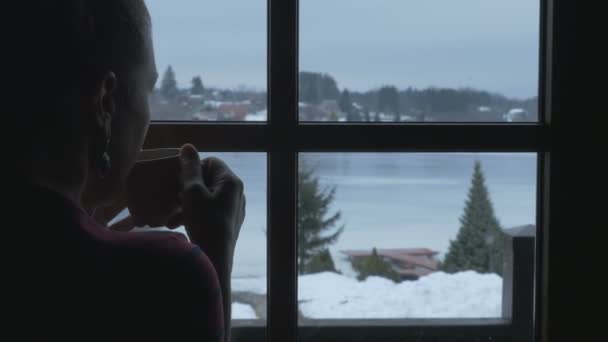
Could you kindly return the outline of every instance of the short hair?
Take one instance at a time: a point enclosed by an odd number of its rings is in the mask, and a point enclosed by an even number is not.
[[[113,70],[119,75],[119,79],[127,77],[129,69],[143,62],[143,53],[146,36],[150,27],[150,18],[143,0],[17,0],[3,6],[2,21],[11,25],[4,29],[2,43],[8,56],[9,64],[5,64],[8,69],[9,77],[4,83],[9,87],[7,100],[10,107],[16,106],[22,113],[26,107],[35,106],[30,109],[37,109],[39,104],[50,105],[61,105],[62,90],[83,92],[94,91],[93,87],[98,83],[107,71]]]

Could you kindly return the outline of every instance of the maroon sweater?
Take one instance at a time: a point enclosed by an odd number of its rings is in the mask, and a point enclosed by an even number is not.
[[[40,188],[20,188],[18,195],[11,195],[12,203],[3,205],[3,214],[18,220],[4,220],[2,248],[2,261],[0,293],[0,318],[3,322],[0,328],[0,341],[3,335],[15,339],[29,340],[33,335],[54,341],[73,340],[130,340],[139,341],[154,340],[223,341],[223,325],[222,295],[215,270],[209,259],[199,247],[188,242],[180,233],[115,233],[98,224],[83,211],[53,192]]]

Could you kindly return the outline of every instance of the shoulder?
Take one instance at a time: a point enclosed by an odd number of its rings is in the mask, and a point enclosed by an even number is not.
[[[133,323],[133,317],[145,317],[144,321],[137,321],[138,325],[148,327],[160,317],[164,328],[174,327],[179,330],[214,340],[223,333],[223,312],[221,287],[214,267],[211,261],[200,247],[189,242],[182,234],[167,232],[144,232],[140,233],[121,233],[113,241],[120,251],[113,259],[111,267],[119,267],[123,270],[117,278],[126,279],[131,288],[128,292],[119,295],[127,306],[134,309],[127,322]]]
[[[113,252],[115,257],[121,256],[135,259],[140,265],[145,264],[159,271],[168,272],[172,274],[181,273],[180,277],[188,277],[190,282],[197,280],[207,282],[210,286],[218,283],[214,266],[203,250],[197,245],[189,242],[183,234],[163,231],[161,232],[147,232],[113,233],[108,241],[108,247]]]

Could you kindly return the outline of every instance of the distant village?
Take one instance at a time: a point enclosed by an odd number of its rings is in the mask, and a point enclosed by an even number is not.
[[[410,88],[401,91],[393,86],[385,86],[364,92],[356,92],[338,88],[337,82],[330,75],[318,73],[302,72],[300,76],[300,90],[299,117],[301,121],[328,122],[462,122],[471,121],[494,122],[532,122],[537,120],[537,99],[510,99],[501,95],[470,89],[431,88],[419,90]],[[153,120],[184,121],[244,121],[255,122],[266,121],[268,115],[267,96],[266,92],[247,89],[221,89],[204,87],[201,77],[194,77],[191,88],[179,89],[172,69],[167,69],[159,89],[156,89],[150,99]]]

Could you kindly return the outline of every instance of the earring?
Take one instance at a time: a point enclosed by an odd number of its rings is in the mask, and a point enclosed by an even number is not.
[[[108,176],[109,172],[111,168],[111,159],[108,153],[108,150],[110,142],[110,138],[109,137],[106,141],[104,151],[100,158],[99,163],[99,173],[101,178],[103,179]]]

